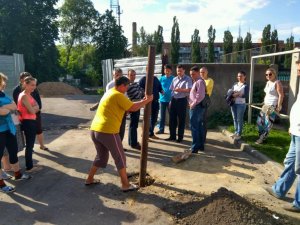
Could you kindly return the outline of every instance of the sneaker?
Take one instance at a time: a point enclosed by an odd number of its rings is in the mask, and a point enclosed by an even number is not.
[[[234,138],[238,135],[235,133],[229,136],[232,138]]]
[[[2,172],[2,179],[4,180],[8,180],[12,178],[12,176],[3,171]]]
[[[158,130],[160,131],[156,131],[155,134],[164,134],[164,131]]]
[[[4,187],[0,187],[0,192],[6,193],[10,193],[15,191],[15,188],[10,186],[2,186]]]
[[[30,173],[39,171],[43,168],[41,166],[36,165],[31,168],[32,169],[26,170],[29,174]]]
[[[154,135],[150,136],[149,137],[149,138],[154,139],[160,139],[160,138]]]
[[[239,140],[241,139],[241,136],[237,134],[236,134],[234,138],[234,140],[238,141]]]
[[[287,211],[293,212],[300,213],[300,208],[298,208],[293,205],[287,204],[289,205],[284,205],[282,208]]]
[[[32,178],[32,176],[28,174],[23,173],[20,177],[15,177],[15,179],[13,180],[17,181],[24,180],[28,180]]]
[[[255,144],[262,144],[263,142],[264,141],[262,137],[260,137],[260,138],[256,140]]]
[[[282,199],[283,198],[279,196],[275,193],[274,192],[272,188],[270,187],[265,187],[264,190],[265,188],[265,192],[266,190],[269,194],[278,199]]]

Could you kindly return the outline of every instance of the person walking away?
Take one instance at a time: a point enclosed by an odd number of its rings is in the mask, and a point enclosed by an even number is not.
[[[123,116],[126,111],[136,111],[147,104],[152,101],[154,95],[146,96],[141,101],[135,102],[130,101],[125,95],[127,91],[130,82],[127,77],[122,76],[115,81],[115,87],[111,89],[103,96],[91,125],[91,137],[97,152],[95,159],[86,179],[85,185],[97,184],[100,181],[93,178],[99,168],[105,168],[107,165],[110,152],[115,162],[121,181],[121,190],[125,192],[137,190],[137,186],[129,183],[126,170],[126,159],[119,133],[119,130]]]
[[[160,113],[159,130],[155,133],[158,134],[164,134],[165,124],[166,110],[169,114],[169,104],[171,100],[171,93],[170,86],[174,77],[171,73],[172,73],[172,67],[169,65],[165,65],[164,70],[165,75],[162,75],[159,81],[160,81],[164,94],[160,94],[159,103],[160,101]]]
[[[300,92],[298,92],[297,98],[291,109],[290,114],[290,127],[289,132],[291,136],[291,141],[290,145],[289,150],[284,160],[284,170],[279,178],[272,187],[267,187],[266,191],[273,196],[279,199],[283,199],[286,195],[292,186],[296,179],[296,190],[294,200],[292,204],[283,205],[283,209],[288,211],[300,213],[300,115]],[[300,78],[300,59],[295,63],[297,63],[297,74]]]

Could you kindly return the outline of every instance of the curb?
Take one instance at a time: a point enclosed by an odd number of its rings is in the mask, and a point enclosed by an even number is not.
[[[232,133],[227,130],[226,131],[226,127],[219,126],[218,128],[222,133],[222,134],[226,136],[229,142],[238,148],[242,151],[243,151],[259,160],[261,162],[267,165],[274,173],[274,179],[277,180],[277,179],[281,174],[284,168],[284,166],[274,161],[267,156],[257,150],[253,147],[246,143],[245,143],[241,140],[237,141],[231,138],[230,135],[234,134]]]

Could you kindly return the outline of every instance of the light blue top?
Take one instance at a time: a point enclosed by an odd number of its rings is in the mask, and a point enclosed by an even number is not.
[[[164,90],[164,94],[163,96],[160,92],[160,96],[159,101],[162,102],[170,102],[171,100],[172,95],[171,97],[172,90],[171,92],[170,87],[170,86],[172,82],[172,81],[174,78],[174,76],[172,75],[168,77],[166,75],[162,75],[159,80],[162,86],[163,92]]]
[[[14,136],[16,133],[16,129],[14,124],[10,112],[9,114],[2,116],[0,114],[0,132],[8,131],[9,130]],[[8,104],[12,103],[12,100],[8,97],[2,92],[0,90],[0,107],[1,107]]]
[[[187,76],[188,75],[183,75],[183,77],[181,78],[178,76],[174,78],[171,84],[170,88],[172,97],[176,98],[176,99],[188,97],[189,95],[189,93],[187,92],[179,92],[173,91],[177,88],[187,89],[191,89],[193,84],[192,81],[191,77]]]

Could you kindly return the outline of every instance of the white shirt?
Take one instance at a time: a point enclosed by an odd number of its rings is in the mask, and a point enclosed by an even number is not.
[[[296,136],[300,136],[300,103],[300,92],[299,92],[295,103],[294,103],[290,112],[290,133]]]

